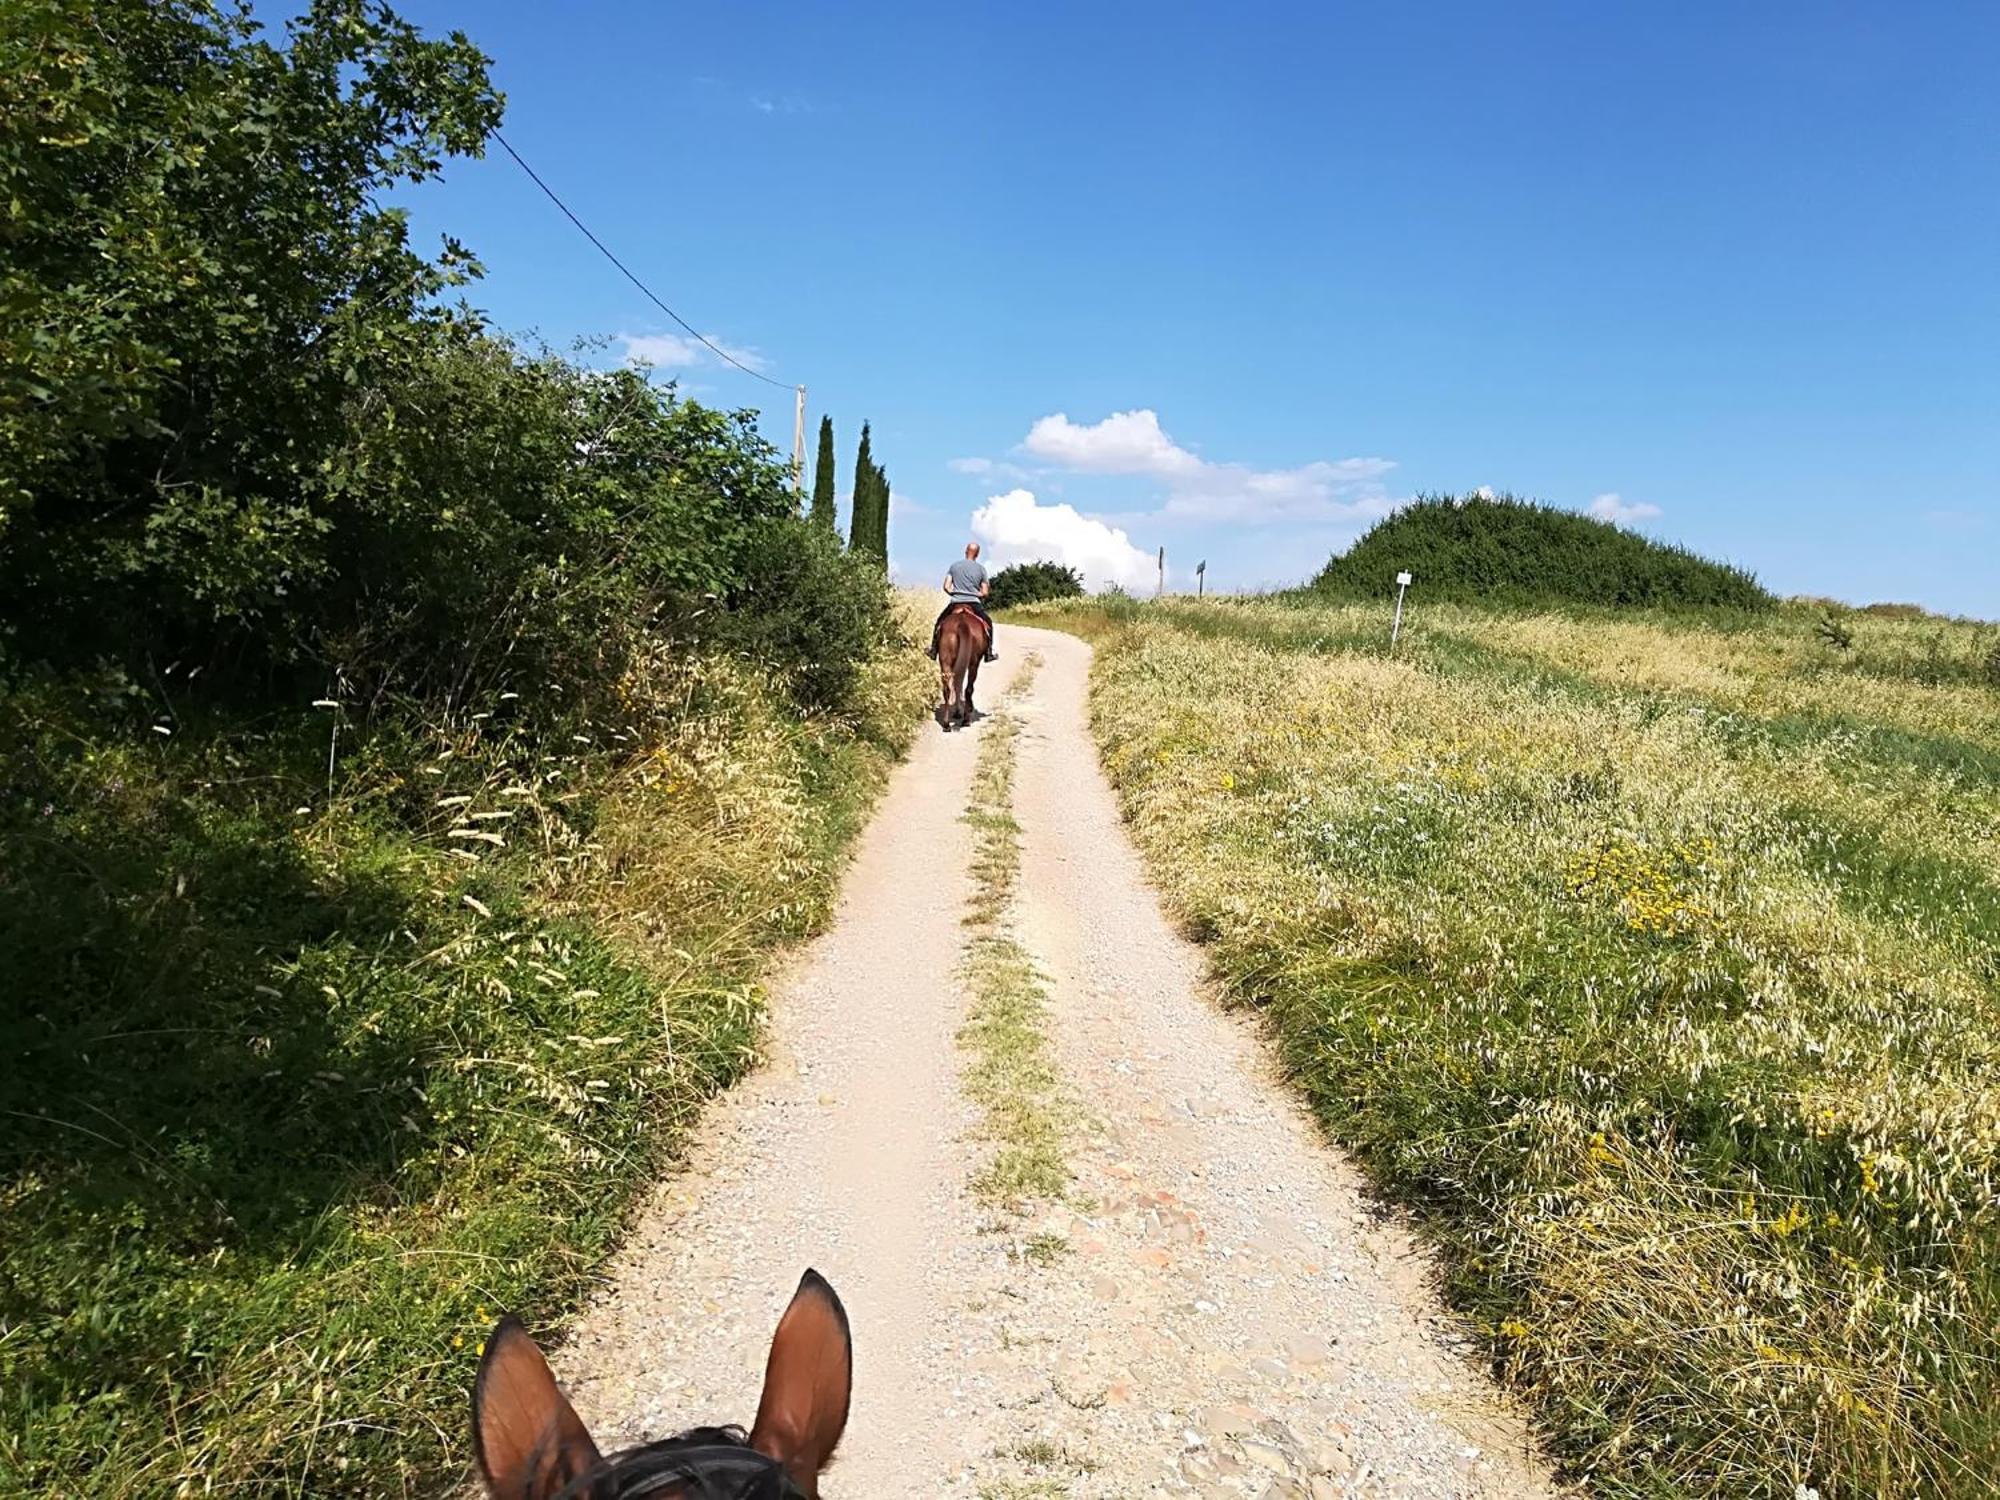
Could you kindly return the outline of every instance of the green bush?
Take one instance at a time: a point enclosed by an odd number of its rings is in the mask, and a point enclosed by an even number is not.
[[[595,371],[547,353],[523,352],[435,295],[478,269],[453,241],[432,261],[410,250],[401,214],[376,206],[385,190],[434,175],[446,153],[477,153],[500,112],[483,57],[461,36],[430,42],[378,5],[317,0],[276,48],[245,19],[200,2],[27,0],[0,18],[0,166],[17,197],[0,278],[0,620],[25,658],[74,665],[109,657],[140,678],[167,661],[203,667],[205,692],[296,701],[340,682],[370,702],[413,697],[453,706],[496,686],[572,706],[619,678],[640,631],[681,628],[711,596],[740,596],[752,553],[796,511],[784,465],[745,413],[723,414],[677,398],[633,370]]]
[[[1751,574],[1577,513],[1514,498],[1427,496],[1378,523],[1346,552],[1332,559],[1310,585],[1315,594],[1337,598],[1383,598],[1394,592],[1397,572],[1408,570],[1425,599],[1537,606],[1567,604],[1765,611],[1776,603]]]
[[[1081,596],[1084,591],[1083,581],[1079,570],[1051,561],[1046,560],[1010,565],[993,575],[988,603],[994,609],[1017,607],[1049,600]]]
[[[459,702],[484,687],[505,687],[541,698],[541,687],[557,686],[572,706],[617,679],[643,633],[686,630],[711,598],[736,594],[765,532],[791,525],[795,510],[784,467],[746,413],[726,414],[681,399],[630,370],[594,372],[547,353],[529,358],[474,325],[453,322],[377,401],[394,439],[361,430],[337,462],[343,500],[326,529],[327,581],[288,601],[296,651],[359,684],[394,683],[401,692]]]
[[[0,10],[0,174],[12,203],[0,236],[0,598],[40,647],[93,650],[144,638],[170,652],[222,624],[281,621],[330,568],[324,539],[346,501],[338,459],[358,428],[390,436],[368,394],[436,336],[435,294],[477,270],[463,248],[448,240],[434,261],[411,251],[403,212],[381,205],[387,191],[435,175],[445,155],[476,153],[501,113],[482,55],[461,36],[429,41],[382,8],[352,0],[315,0],[282,49],[263,39],[248,14],[193,0],[19,0]]]
[[[740,580],[718,630],[722,640],[784,670],[794,701],[809,711],[841,710],[850,706],[861,679],[862,663],[894,633],[890,590],[880,567],[869,555],[843,550],[831,530],[808,520],[789,519],[760,529],[747,551]]]

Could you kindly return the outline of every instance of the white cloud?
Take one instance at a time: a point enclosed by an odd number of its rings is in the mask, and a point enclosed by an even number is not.
[[[1147,408],[1126,412],[1115,412],[1096,424],[1085,426],[1074,423],[1062,412],[1035,421],[1022,445],[1026,452],[1072,470],[1107,474],[1142,474],[1165,478],[1199,469],[1203,460],[1176,444],[1161,428],[1156,413]]]
[[[629,364],[647,364],[662,368],[672,368],[695,364],[703,352],[693,339],[669,334],[636,335],[621,333],[615,336],[625,345],[625,362]]]
[[[954,472],[980,478],[999,478],[1017,480],[1029,478],[1029,472],[1018,465],[985,457],[974,456],[949,459],[946,466]]]
[[[688,367],[714,360],[712,353],[693,337],[674,334],[640,334],[620,333],[615,336],[624,346],[624,361],[629,364],[645,364],[664,369]],[[705,336],[711,344],[751,370],[763,371],[768,362],[754,350],[729,344],[719,336],[711,333]]]
[[[982,544],[988,564],[996,569],[1017,562],[1048,560],[1079,569],[1088,587],[1098,590],[1114,583],[1135,590],[1152,586],[1157,576],[1154,556],[1136,546],[1124,530],[1083,515],[1069,504],[1041,505],[1030,490],[1018,489],[991,497],[971,517],[971,532]]]
[[[726,342],[712,333],[708,337],[710,343],[749,370],[762,373],[769,368],[769,360],[757,351],[747,346],[740,346]]]
[[[1663,514],[1659,506],[1643,502],[1626,502],[1616,491],[1597,495],[1586,508],[1589,515],[1618,525],[1629,525],[1658,518]]]
[[[1379,481],[1395,464],[1374,456],[1319,461],[1288,469],[1258,470],[1241,464],[1210,462],[1175,442],[1161,427],[1156,413],[1147,408],[1115,413],[1092,425],[1077,424],[1060,412],[1035,421],[1021,446],[1025,452],[1073,472],[1140,476],[1160,480],[1167,488],[1161,514],[1176,519],[1249,522],[1344,521],[1375,519],[1388,513],[1396,504]]]
[[[931,508],[922,503],[896,492],[891,488],[890,515],[891,519],[927,514]]]

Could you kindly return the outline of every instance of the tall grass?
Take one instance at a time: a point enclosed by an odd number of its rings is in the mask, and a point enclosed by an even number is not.
[[[1448,1245],[1452,1290],[1483,1323],[1496,1364],[1537,1398],[1564,1457],[1606,1495],[1967,1496],[1988,1494],[2000,1455],[2000,1220],[2000,694],[1921,667],[1905,632],[1945,629],[1944,654],[1976,660],[1982,627],[1869,618],[1844,656],[1817,644],[1803,610],[1757,626],[1427,609],[1394,657],[1381,644],[1380,610],[1193,603],[1132,611],[1120,625],[1072,606],[1101,640],[1092,709],[1108,767],[1167,894],[1239,994],[1266,1006],[1297,1080],[1322,1117]]]
[[[876,658],[844,717],[801,717],[762,668],[663,648],[628,671],[615,719],[572,723],[567,743],[509,726],[517,705],[498,698],[454,721],[388,727],[333,743],[333,708],[246,725],[236,718],[155,736],[142,717],[114,736],[74,682],[50,682],[0,699],[5,865],[0,874],[0,1094],[7,1116],[0,1196],[0,1492],[151,1496],[224,1490],[297,1494],[428,1494],[463,1467],[463,1405],[481,1334],[501,1307],[558,1320],[616,1236],[635,1192],[674,1155],[683,1125],[755,1056],[765,954],[824,920],[843,848],[927,694],[925,664],[912,648]]]

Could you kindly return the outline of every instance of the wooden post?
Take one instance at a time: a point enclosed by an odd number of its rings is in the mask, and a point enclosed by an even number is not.
[[[1164,546],[1159,547],[1157,563],[1158,567],[1158,581],[1156,587],[1156,598],[1163,596],[1164,592]]]
[[[1198,585],[1198,598],[1203,596],[1205,592],[1205,573],[1206,563],[1204,559],[1197,564],[1196,571]]]

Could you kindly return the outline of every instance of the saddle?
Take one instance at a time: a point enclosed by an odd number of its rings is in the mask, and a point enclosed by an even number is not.
[[[962,616],[967,618],[978,627],[986,643],[990,646],[991,629],[986,620],[981,616],[976,607],[963,601],[955,601],[949,605],[945,613],[945,617]]]

